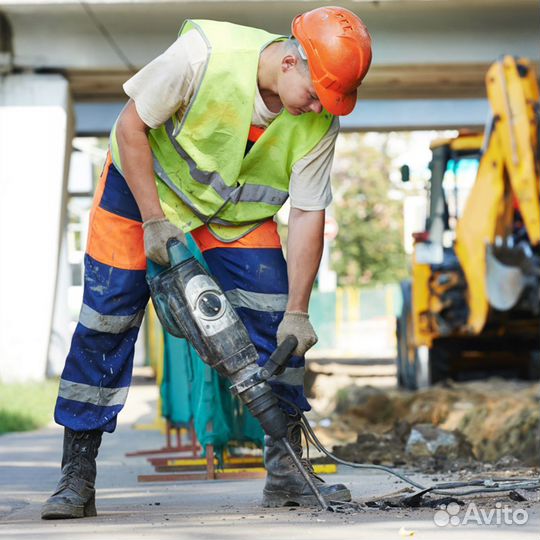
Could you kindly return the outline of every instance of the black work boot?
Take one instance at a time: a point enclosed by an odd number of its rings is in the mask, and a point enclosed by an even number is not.
[[[42,519],[64,519],[96,516],[95,497],[96,459],[102,436],[102,431],[85,431],[77,432],[65,427],[64,436],[62,467],[62,476],[55,491],[43,505],[41,515]]]
[[[265,466],[267,470],[267,478],[263,493],[262,505],[266,507],[297,506],[317,506],[318,502],[314,494],[288,453],[286,448],[282,441],[265,436]],[[302,459],[302,429],[298,420],[292,419],[289,424],[288,439],[294,451],[299,458],[321,494],[327,502],[333,501],[346,502],[351,501],[351,493],[345,485],[341,484],[328,485],[319,476],[315,475],[309,459]]]

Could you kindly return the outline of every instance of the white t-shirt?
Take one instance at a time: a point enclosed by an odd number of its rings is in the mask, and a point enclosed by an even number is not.
[[[123,85],[124,91],[134,102],[140,118],[151,128],[156,128],[164,123],[175,114],[182,118],[203,76],[207,57],[207,45],[197,31],[190,30],[175,41],[166,51],[143,68]],[[290,203],[293,208],[310,211],[326,209],[332,200],[330,179],[335,143],[339,129],[339,119],[335,117],[326,135],[312,151],[293,165],[289,187]],[[274,113],[267,108],[257,88],[252,119],[252,124],[266,128],[279,113]]]

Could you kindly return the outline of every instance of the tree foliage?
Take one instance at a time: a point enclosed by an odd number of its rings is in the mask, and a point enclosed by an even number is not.
[[[402,201],[397,186],[391,180],[391,174],[394,169],[391,154],[391,134],[364,134],[353,133],[341,135],[337,146],[332,180],[334,195],[333,213],[339,225],[339,233],[332,246],[332,267],[338,273],[338,284],[354,286],[372,283],[386,283],[398,281],[406,276],[406,256],[404,252],[402,239],[403,221]]]

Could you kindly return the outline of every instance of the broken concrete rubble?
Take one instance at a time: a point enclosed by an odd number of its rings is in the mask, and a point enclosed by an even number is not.
[[[418,424],[412,428],[405,446],[405,452],[413,456],[426,457],[444,456],[449,459],[466,458],[472,457],[471,445],[467,442],[462,434],[458,431],[452,432],[436,427],[431,424]]]
[[[345,436],[340,440],[333,439],[332,443],[346,442],[333,448],[339,456],[352,461],[396,465],[407,463],[420,466],[427,471],[456,470],[481,464],[485,467],[499,462],[500,467],[514,468],[518,466],[540,467],[540,384],[496,379],[486,381],[462,383],[450,383],[444,386],[437,386],[416,392],[352,385],[339,391],[336,397],[336,409],[332,417],[332,427],[320,429],[320,433],[329,444],[331,431]],[[356,433],[356,440],[351,440],[351,433]]]

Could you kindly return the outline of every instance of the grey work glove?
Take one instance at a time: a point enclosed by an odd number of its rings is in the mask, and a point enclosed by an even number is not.
[[[159,218],[155,219],[150,219],[144,222],[142,226],[144,231],[144,246],[146,257],[163,266],[169,265],[169,258],[166,246],[167,242],[170,238],[176,238],[186,245],[185,236],[183,232],[166,218]]]
[[[278,347],[284,341],[287,336],[291,335],[296,337],[298,341],[297,347],[293,353],[296,356],[303,356],[311,347],[317,343],[318,338],[309,320],[309,314],[297,311],[288,312],[287,310],[282,321],[278,327],[277,334],[277,343]]]

